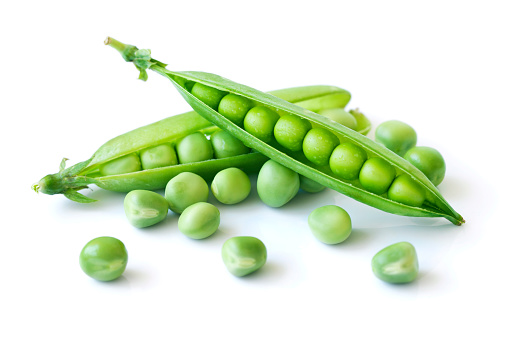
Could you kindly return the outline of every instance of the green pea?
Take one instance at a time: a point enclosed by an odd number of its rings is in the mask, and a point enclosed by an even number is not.
[[[272,140],[275,126],[280,117],[275,111],[267,107],[263,106],[257,106],[249,110],[245,117],[244,122],[244,129],[249,133],[259,139],[265,142],[269,142]]]
[[[337,122],[353,130],[357,130],[358,125],[357,121],[353,115],[346,111],[342,108],[332,108],[330,109],[325,109],[318,112],[319,114],[324,116],[328,118],[333,121]]]
[[[136,227],[141,228],[154,225],[165,219],[167,215],[169,206],[167,200],[162,196],[153,191],[143,190],[133,190],[127,194],[124,200],[124,208],[126,216],[131,224]]]
[[[404,158],[416,167],[427,176],[430,181],[437,187],[443,180],[445,176],[446,168],[445,160],[438,150],[430,147],[420,146],[416,146],[407,151]]]
[[[209,86],[204,85],[200,83],[195,83],[192,88],[191,93],[201,101],[216,111],[218,107],[221,100],[227,93],[227,92],[222,91]]]
[[[246,199],[251,191],[251,183],[247,174],[240,169],[231,167],[223,170],[217,173],[212,182],[211,187],[211,191],[218,201],[225,204],[236,204]]]
[[[385,160],[377,157],[374,157],[367,160],[362,167],[359,176],[359,180],[362,186],[367,190],[373,193],[378,194],[382,194],[386,192],[390,186],[396,176],[396,172],[393,166]]]
[[[399,202],[406,205],[418,207],[422,206],[425,199],[425,192],[423,188],[414,180],[407,174],[398,175],[391,185],[388,191],[388,198],[394,201]]]
[[[260,269],[266,262],[267,258],[267,250],[263,242],[257,238],[249,236],[237,236],[227,239],[222,247],[222,251],[221,252],[223,261],[228,271],[235,276],[242,277]]]
[[[352,229],[351,219],[348,213],[341,207],[334,205],[327,205],[316,209],[308,216],[308,223],[312,233],[318,240],[326,244],[337,244],[343,242],[350,236]]]
[[[185,136],[177,145],[177,150],[178,158],[181,164],[191,163],[200,161],[209,160],[213,158],[213,153],[212,146],[210,142],[205,136],[205,135],[199,132],[198,132]]]
[[[351,143],[345,143],[337,146],[334,150],[331,155],[329,164],[332,171],[335,175],[342,179],[349,180],[354,180],[358,178],[360,170],[367,159],[367,154],[363,149]]]
[[[325,129],[321,128],[312,128],[306,135],[303,141],[303,145],[302,146],[304,154],[308,160],[315,164],[319,166],[324,166],[329,163],[329,159],[335,147],[339,144],[339,140],[337,136]]]
[[[300,175],[299,174],[300,185],[300,189],[308,193],[317,193],[322,191],[326,188],[324,185],[320,184],[319,183],[304,176]]]
[[[234,94],[230,93],[223,97],[219,104],[218,108],[218,112],[231,121],[237,125],[242,126],[245,117],[247,113],[253,105],[250,99]]]
[[[143,169],[150,169],[163,167],[170,166],[178,164],[177,156],[175,150],[173,146],[169,144],[164,144],[152,147],[151,147],[141,151],[140,154],[140,158]]]
[[[260,170],[257,181],[257,189],[260,199],[267,205],[271,207],[280,207],[284,205],[294,198],[298,191],[300,186],[299,175],[295,172],[287,168],[272,160],[268,160],[262,167]]]
[[[391,120],[382,123],[378,126],[375,132],[375,140],[402,157],[403,157],[408,150],[416,145],[417,141],[417,135],[414,129],[406,123],[395,120]]]
[[[243,154],[246,154],[250,152],[250,149],[244,145],[241,141],[234,137],[229,133],[223,130],[219,130],[212,134],[210,139],[215,156],[218,159],[226,158]]]
[[[186,208],[180,216],[178,220],[178,227],[181,232],[188,237],[194,239],[203,239],[208,237],[217,231],[220,223],[220,213],[217,207],[207,202],[198,202]]]
[[[94,239],[88,242],[83,248],[80,254],[79,259],[80,266],[87,275],[99,281],[110,281],[116,279],[122,275],[126,268],[128,260],[128,255],[124,244],[118,239],[112,237],[102,236]]]
[[[416,251],[413,245],[407,242],[398,242],[387,247],[376,253],[371,262],[373,273],[380,279],[386,282],[393,283],[409,283],[416,279],[418,275],[418,261]]]
[[[311,129],[311,124],[309,121],[302,118],[296,115],[289,114],[281,117],[277,122],[274,128],[274,135],[277,142],[284,147],[292,151],[298,151],[302,150],[302,145],[304,138],[309,130]]]
[[[168,183],[165,190],[165,197],[169,204],[169,208],[174,212],[180,214],[188,207],[198,202],[205,202],[208,200],[209,190],[208,186],[205,180],[197,174],[189,172],[183,172],[171,179]]]
[[[139,157],[136,153],[132,153],[116,159],[108,162],[101,166],[100,171],[103,176],[115,175],[129,173],[139,171],[142,169],[141,164]]]

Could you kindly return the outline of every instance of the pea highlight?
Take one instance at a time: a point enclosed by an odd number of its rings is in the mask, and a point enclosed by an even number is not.
[[[417,278],[418,274],[418,262],[416,250],[413,245],[407,242],[398,242],[387,247],[376,253],[371,262],[372,269],[375,275],[380,279],[386,282],[396,284],[413,282]]]
[[[116,279],[122,275],[126,268],[128,260],[128,255],[124,244],[116,238],[104,236],[93,239],[85,245],[80,254],[79,259],[80,266],[87,275],[99,281],[110,281]]]
[[[258,270],[266,263],[267,257],[267,250],[263,242],[257,238],[249,236],[236,236],[238,237],[233,237],[226,240],[222,247],[221,253],[223,261],[228,271],[232,274],[239,277],[245,276]]]
[[[417,141],[417,136],[416,132],[412,127],[405,123],[397,120],[390,120],[380,124],[375,131],[375,140],[382,144],[395,153],[402,157],[403,157],[408,150],[416,145]]]
[[[168,211],[169,205],[166,199],[162,196],[153,191],[141,190],[133,190],[127,194],[124,200],[124,208],[127,218],[132,225],[138,228],[142,228],[154,225],[160,222],[166,218]]]
[[[284,205],[294,198],[298,191],[300,186],[299,175],[295,172],[287,168],[272,160],[268,160],[262,167],[260,170],[257,181],[257,189],[260,199],[267,205],[271,207],[280,207]]]
[[[212,182],[211,187],[211,191],[218,201],[225,204],[236,204],[246,199],[251,191],[251,183],[247,174],[238,168],[228,168],[217,173]]]
[[[209,190],[207,183],[203,178],[196,174],[189,172],[183,172],[171,179],[168,183],[165,190],[165,199],[168,201],[170,210],[176,213],[180,214],[188,207],[198,202],[205,202],[208,200]]]
[[[341,207],[334,205],[327,205],[316,209],[308,216],[308,224],[313,235],[320,241],[326,244],[338,244],[346,240],[350,236],[352,229],[351,219],[348,213]]]
[[[446,170],[446,166],[445,161],[443,157],[438,150],[430,147],[420,146],[416,146],[407,151],[404,158],[416,167],[436,186],[438,186],[443,180],[445,176]]]
[[[180,216],[178,220],[178,227],[181,232],[188,237],[194,239],[203,239],[208,237],[217,231],[220,223],[220,212],[214,205],[204,202],[199,202],[186,208]]]

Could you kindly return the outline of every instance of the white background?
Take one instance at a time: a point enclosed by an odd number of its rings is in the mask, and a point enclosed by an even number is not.
[[[503,161],[507,154],[508,78],[508,13],[505,1],[270,1],[85,1],[9,1],[0,6],[1,71],[2,216],[0,243],[0,338],[200,338],[220,336],[224,338],[370,338],[386,335],[394,337],[460,337],[507,338],[507,237],[507,168]],[[105,140],[138,127],[190,109],[168,81],[153,72],[146,83],[138,80],[135,68],[123,61],[116,51],[102,44],[108,34],[123,42],[152,49],[153,57],[167,63],[172,70],[199,70],[215,73],[262,90],[314,84],[330,84],[348,89],[353,95],[349,108],[359,107],[372,121],[374,127],[384,120],[399,119],[415,127],[419,136],[418,144],[439,148],[448,163],[446,178],[439,188],[445,197],[468,221],[460,228],[443,220],[394,217],[329,190],[318,195],[300,195],[285,207],[275,210],[262,204],[254,191],[247,201],[231,208],[218,204],[223,220],[218,233],[204,241],[191,241],[178,232],[174,214],[158,226],[141,230],[128,225],[122,208],[123,195],[98,189],[85,193],[101,201],[90,205],[79,205],[59,196],[36,195],[29,187],[45,174],[57,172],[61,157],[71,158],[69,165],[87,159]],[[127,272],[117,281],[101,284],[82,273],[77,260],[83,245],[93,238],[106,234],[123,240],[130,254]],[[417,249],[421,268],[419,278],[412,284],[396,286],[378,281],[371,272],[370,259],[382,247],[401,240],[411,241]],[[220,247],[227,237],[250,234],[263,240],[268,248],[268,264],[256,274],[240,279],[228,274],[220,258]],[[325,246],[312,237],[305,220],[313,208],[336,203],[349,211],[355,227],[351,238],[339,246]]]

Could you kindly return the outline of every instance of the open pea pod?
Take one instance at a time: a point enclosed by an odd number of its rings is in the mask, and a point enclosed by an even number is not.
[[[389,150],[363,135],[325,117],[306,109],[290,103],[274,96],[210,73],[188,71],[184,72],[176,72],[166,69],[166,65],[152,58],[149,50],[139,50],[131,45],[124,45],[115,40],[109,38],[106,43],[117,49],[127,61],[133,62],[140,72],[140,79],[147,80],[146,68],[154,71],[171,80],[179,92],[195,111],[220,128],[229,132],[249,147],[304,176],[368,205],[393,214],[418,217],[443,217],[457,225],[464,223],[464,219],[455,211],[425,175],[408,162]],[[234,123],[192,93],[191,90],[197,83],[219,91],[245,98],[258,105],[272,109],[282,115],[289,114],[298,116],[312,125],[326,130],[338,137],[340,143],[351,143],[363,149],[369,158],[380,158],[395,168],[395,174],[408,176],[418,191],[423,192],[423,203],[416,206],[389,199],[387,193],[374,193],[368,190],[357,180],[343,180],[334,175],[328,166],[318,166],[307,158],[298,150],[289,150],[276,143],[265,142],[249,133],[239,125]]]

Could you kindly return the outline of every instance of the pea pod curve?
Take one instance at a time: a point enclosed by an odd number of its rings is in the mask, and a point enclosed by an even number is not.
[[[109,37],[105,43],[112,46],[120,52],[126,61],[133,62],[140,72],[140,79],[147,80],[147,68],[169,79],[179,92],[195,111],[218,127],[227,131],[243,142],[247,146],[256,150],[268,157],[304,176],[368,205],[390,213],[407,216],[422,217],[442,217],[459,226],[464,223],[463,217],[456,212],[424,174],[408,162],[389,150],[361,134],[318,114],[247,86],[239,84],[214,74],[193,71],[177,72],[166,69],[166,65],[150,57],[150,50],[138,50],[135,46],[122,44]],[[307,121],[313,125],[328,130],[338,137],[340,143],[347,142],[362,148],[371,157],[379,157],[395,168],[396,174],[408,176],[413,184],[417,185],[418,189],[424,191],[425,198],[422,205],[415,206],[389,199],[385,194],[376,194],[366,189],[356,181],[340,179],[324,166],[320,167],[307,160],[301,152],[290,151],[276,144],[272,144],[262,141],[231,121],[191,93],[190,89],[192,85],[196,83],[227,93],[243,97],[258,104],[280,112],[280,115],[289,114],[295,115]]]

